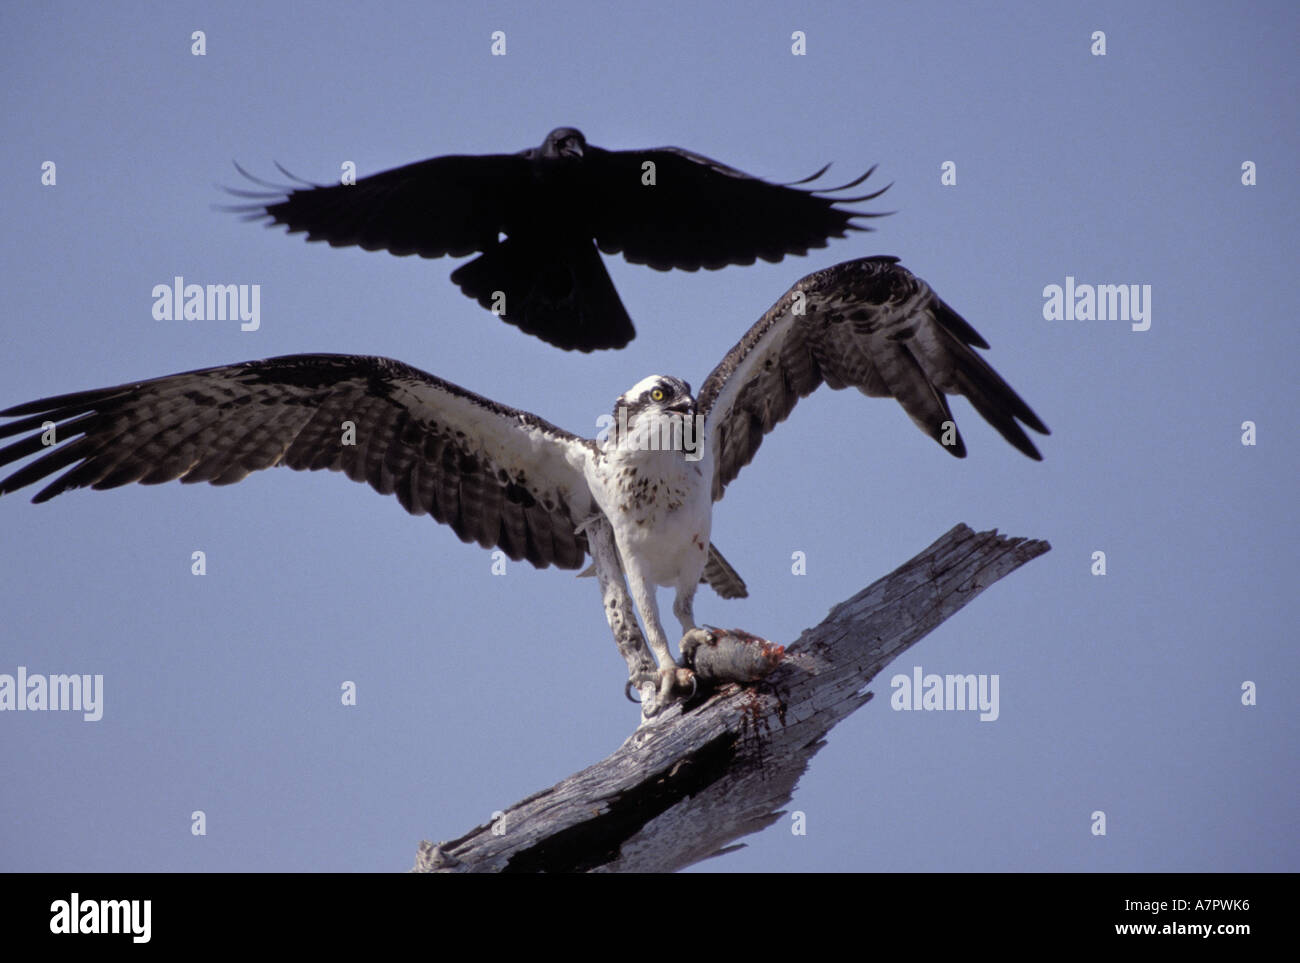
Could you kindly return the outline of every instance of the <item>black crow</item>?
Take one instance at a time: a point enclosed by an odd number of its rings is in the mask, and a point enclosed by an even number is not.
[[[799,188],[821,176],[827,168],[787,186],[769,183],[706,157],[675,147],[611,152],[588,144],[580,131],[566,127],[553,130],[540,146],[516,154],[450,155],[425,160],[343,184],[281,187],[239,172],[274,192],[230,191],[257,203],[228,208],[308,235],[306,240],[428,258],[480,254],[450,275],[466,295],[521,329],[567,351],[622,348],[636,332],[596,249],[663,271],[711,269],[804,253],[852,230],[869,230],[852,219],[882,216],[834,206],[877,198],[886,188],[856,197],[829,197],[863,183],[875,168],[841,188]]]

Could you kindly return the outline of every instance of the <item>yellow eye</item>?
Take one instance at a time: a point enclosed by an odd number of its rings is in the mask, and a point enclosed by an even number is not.
[[[652,400],[658,402],[664,400],[665,396],[665,392],[659,388],[652,389],[651,396]]]

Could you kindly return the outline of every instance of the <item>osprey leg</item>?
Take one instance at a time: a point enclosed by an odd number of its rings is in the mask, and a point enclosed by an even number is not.
[[[635,603],[645,625],[648,644],[658,662],[658,678],[657,701],[660,707],[667,705],[678,692],[695,692],[693,673],[688,669],[679,666],[671,652],[666,635],[659,618],[654,586],[648,583],[636,566],[628,566],[624,571]],[[654,712],[644,712],[650,716]]]
[[[600,586],[605,614],[620,652],[627,663],[630,683],[639,688],[643,681],[656,677],[656,667],[637,622],[616,549],[611,527],[603,516],[597,516],[584,524],[589,549],[595,563],[595,573]]]
[[[684,591],[679,589],[676,594],[673,607],[674,614],[680,623],[684,637],[696,628],[693,610],[694,586],[689,590]]]

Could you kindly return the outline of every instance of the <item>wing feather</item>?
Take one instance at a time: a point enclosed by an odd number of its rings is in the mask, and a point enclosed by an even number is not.
[[[923,282],[891,257],[870,257],[840,264],[801,279],[754,325],[707,378],[698,397],[698,411],[706,417],[707,441],[715,457],[714,500],[754,456],[764,436],[788,416],[796,403],[823,383],[834,389],[855,387],[868,396],[895,398],[915,424],[958,458],[967,453],[945,394],[961,394],[1014,448],[1039,461],[1042,457],[1020,424],[1046,435],[1049,429],[1009,385],[973,349],[988,346],[984,339]]]
[[[386,250],[398,256],[417,255],[426,258],[467,255],[495,245],[499,232],[509,228],[521,208],[528,209],[532,180],[530,160],[518,155],[447,155],[409,164],[359,179],[353,184],[280,186],[261,181],[236,165],[242,175],[272,190],[262,192],[229,190],[233,194],[255,202],[230,208],[269,225],[286,224],[289,233],[306,232],[308,241],[327,241],[332,247],[357,246],[369,251]]]
[[[539,566],[580,567],[586,552],[585,538],[574,533],[575,524],[595,511],[580,465],[591,444],[527,413],[502,406],[394,360],[344,355],[298,355],[199,370],[121,386],[52,397],[3,410],[0,439],[36,431],[0,449],[0,466],[45,452],[0,481],[0,496],[47,478],[51,480],[32,500],[39,503],[74,487],[110,488],[135,482],[155,484],[173,480],[229,485],[259,470],[282,464],[297,470],[336,470],[385,494],[393,494],[410,514],[428,514],[451,527],[461,539],[503,549],[510,557]],[[46,423],[54,423],[54,445],[46,446],[42,431]]]
[[[234,165],[254,189],[225,189],[241,201],[225,208],[252,220],[282,225],[312,241],[425,257],[478,255],[455,269],[450,277],[463,293],[520,330],[565,350],[587,351],[622,348],[636,335],[634,326],[598,252],[623,253],[629,262],[659,269],[716,269],[803,254],[866,227],[865,220],[885,215],[846,206],[876,199],[885,189],[849,196],[875,169],[836,187],[817,186],[829,165],[806,178],[786,184],[770,183],[695,152],[673,147],[611,152],[588,144],[576,128],[556,128],[539,146],[515,154],[445,155],[377,173],[348,184],[311,184],[280,168],[291,183],[281,185],[263,180]],[[643,182],[646,163],[655,165],[655,183]]]
[[[659,269],[718,269],[731,264],[752,264],[757,258],[776,263],[789,254],[807,254],[810,249],[825,247],[831,237],[846,237],[849,231],[868,230],[854,219],[884,216],[840,207],[839,203],[872,200],[888,188],[855,198],[832,196],[865,180],[871,170],[851,184],[829,189],[805,188],[768,182],[704,156],[674,146],[642,150],[608,151],[589,147],[585,170],[590,218],[599,248],[606,253],[622,253],[629,262]],[[645,163],[654,163],[655,183],[647,186],[643,181]],[[795,184],[810,183],[824,170]]]

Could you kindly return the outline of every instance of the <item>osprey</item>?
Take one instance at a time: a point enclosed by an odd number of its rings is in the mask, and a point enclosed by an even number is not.
[[[623,254],[628,261],[665,271],[674,268],[694,271],[806,253],[851,230],[867,230],[852,219],[880,216],[834,206],[877,198],[884,190],[855,197],[826,197],[861,184],[872,171],[841,187],[826,189],[799,188],[821,176],[827,168],[791,185],[772,184],[698,154],[675,147],[610,152],[588,144],[580,130],[564,127],[551,131],[540,146],[514,154],[440,156],[366,177],[350,184],[281,187],[242,173],[273,192],[227,190],[258,203],[227,208],[307,235],[307,240],[429,258],[482,253],[450,275],[463,292],[513,325],[560,348],[585,351],[626,346],[636,331],[596,250]]]
[[[818,386],[855,387],[868,396],[894,397],[917,425],[957,458],[966,452],[944,394],[962,394],[1007,441],[1030,458],[1042,458],[1020,424],[1047,435],[1047,426],[975,351],[988,343],[925,284],[889,256],[846,262],[800,279],[731,349],[695,394],[680,378],[657,375],[643,379],[618,398],[605,432],[589,440],[390,359],[341,355],[296,355],[197,370],[142,382],[52,397],[6,409],[0,437],[36,432],[0,450],[0,466],[45,451],[0,482],[1,495],[62,472],[32,499],[41,503],[69,489],[167,481],[231,483],[276,464],[300,470],[333,469],[395,497],[408,512],[449,524],[459,537],[542,567],[580,568],[591,553],[603,588],[616,585],[625,612],[628,587],[659,668],[637,659],[615,604],[605,607],[634,683],[655,682],[647,692],[660,707],[691,678],[676,665],[656,604],[656,586],[674,589],[673,611],[685,634],[696,628],[692,604],[698,584],[706,581],[725,597],[745,596],[745,584],[710,542],[712,509],[767,434]]]

